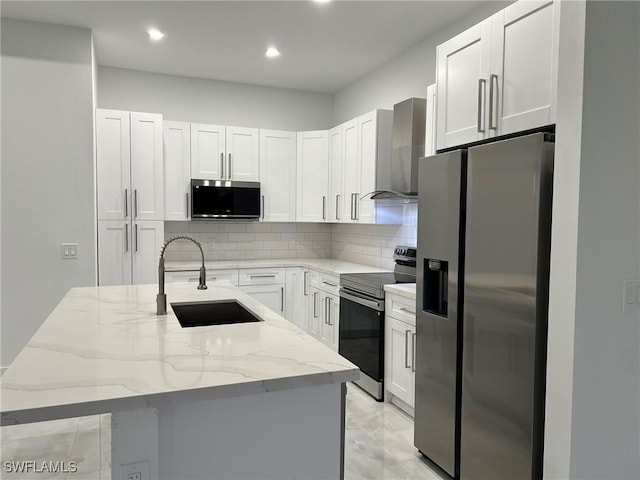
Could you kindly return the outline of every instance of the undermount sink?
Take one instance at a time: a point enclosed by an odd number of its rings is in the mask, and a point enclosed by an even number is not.
[[[171,306],[180,324],[183,328],[205,326],[244,323],[263,321],[235,300],[215,300],[217,301],[171,303]]]

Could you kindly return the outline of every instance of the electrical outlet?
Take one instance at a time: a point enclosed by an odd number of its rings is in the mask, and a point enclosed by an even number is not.
[[[149,461],[142,461],[140,462],[135,462],[127,464],[122,464],[120,467],[121,472],[120,477],[121,480],[150,480],[149,471]]]

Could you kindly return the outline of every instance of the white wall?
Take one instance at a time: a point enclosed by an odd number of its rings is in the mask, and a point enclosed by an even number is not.
[[[640,149],[637,140],[640,130],[640,2],[605,2],[587,1],[586,6],[584,80],[578,235],[571,455],[571,478],[640,479],[640,343],[640,312],[636,309],[622,312],[623,280],[640,279],[640,182]]]
[[[166,120],[170,120],[287,130],[303,130],[326,129],[332,127],[332,95],[326,94],[219,81],[149,73],[115,68],[100,67],[98,71],[98,107],[103,108],[161,113]]]
[[[6,368],[70,287],[94,284],[95,273],[94,214],[94,192],[91,34],[89,30],[29,22],[1,19],[1,41],[2,189],[2,252],[1,365]],[[63,242],[79,243],[79,260],[61,260],[59,244]]]
[[[436,62],[436,46],[490,16],[508,5],[511,1],[491,1],[481,6],[463,19],[446,26],[436,33],[429,36],[390,61],[335,94],[333,110],[333,123],[337,125],[373,109],[393,109],[394,104],[411,97],[426,98],[426,87],[435,82]]]

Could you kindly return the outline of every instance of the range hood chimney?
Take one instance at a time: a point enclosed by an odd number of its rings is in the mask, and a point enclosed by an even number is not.
[[[421,98],[410,98],[394,105],[392,137],[392,151],[389,190],[380,190],[371,194],[371,198],[378,199],[400,198],[405,199],[417,198],[418,186],[418,159],[424,156],[425,146],[426,99]]]

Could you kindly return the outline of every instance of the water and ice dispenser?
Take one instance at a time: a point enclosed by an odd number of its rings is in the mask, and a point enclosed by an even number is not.
[[[423,286],[423,309],[425,312],[444,317],[448,316],[448,262],[442,260],[425,258],[423,268],[424,279]]]

